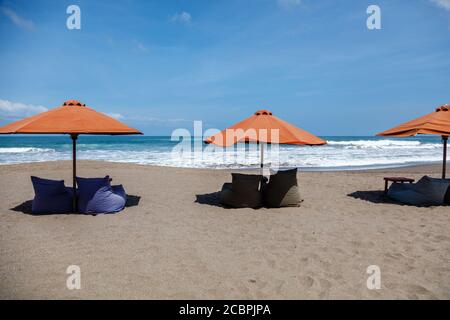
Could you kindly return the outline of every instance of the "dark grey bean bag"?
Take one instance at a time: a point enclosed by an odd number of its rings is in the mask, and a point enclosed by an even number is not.
[[[280,171],[270,176],[269,183],[263,185],[263,193],[264,205],[268,207],[296,207],[300,206],[301,202],[303,201],[300,194],[298,185],[297,180],[297,167],[295,169]]]
[[[393,183],[388,191],[388,196],[397,201],[407,204],[421,206],[428,206],[450,204],[450,179],[440,179],[424,176],[416,184],[409,184]]]
[[[259,188],[262,177],[261,175],[252,175],[238,174],[232,173],[232,183],[225,183],[222,188],[220,196],[220,203],[226,206],[234,208],[243,208],[247,207],[252,208],[258,208],[262,206],[262,197]]]

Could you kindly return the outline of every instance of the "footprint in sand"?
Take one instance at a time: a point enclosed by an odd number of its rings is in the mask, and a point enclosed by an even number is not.
[[[436,299],[436,297],[434,294],[424,287],[419,285],[406,285],[401,287],[404,291],[408,293],[408,297],[414,299],[427,298],[432,299]]]
[[[268,266],[272,269],[274,269],[276,266],[276,261],[272,259],[267,259],[267,261],[266,261]]]
[[[310,288],[314,285],[315,281],[314,278],[313,278],[309,276],[304,276],[300,278],[299,281],[303,287]]]
[[[319,298],[322,299],[328,298],[330,290],[332,286],[331,282],[325,279],[321,279],[319,280],[320,286]]]
[[[441,241],[449,241],[450,239],[450,237],[442,235],[437,235],[439,236],[435,236],[434,239],[440,242]]]

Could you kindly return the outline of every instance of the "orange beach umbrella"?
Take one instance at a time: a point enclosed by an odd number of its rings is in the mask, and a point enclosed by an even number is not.
[[[0,134],[70,134],[72,139],[73,147],[73,188],[76,189],[76,141],[79,134],[112,135],[119,135],[142,134],[140,131],[129,127],[122,123],[102,113],[98,112],[75,100],[70,100],[63,103],[63,105],[54,109],[14,122],[0,128]],[[74,193],[74,211],[76,208],[76,198]]]
[[[442,177],[444,180],[446,175],[447,145],[448,137],[450,134],[450,106],[446,104],[435,109],[435,111],[426,115],[405,123],[393,128],[377,134],[379,136],[390,136],[401,137],[414,136],[418,134],[426,134],[441,135],[442,137],[444,150],[443,155],[443,162]]]
[[[219,146],[228,147],[240,142],[275,143],[280,144],[303,145],[323,145],[327,143],[318,137],[280,119],[275,116],[269,110],[259,110],[251,116],[236,124],[205,140],[207,144],[212,143]],[[263,147],[261,147],[261,168],[263,168]],[[273,130],[276,130],[277,134],[273,135]]]

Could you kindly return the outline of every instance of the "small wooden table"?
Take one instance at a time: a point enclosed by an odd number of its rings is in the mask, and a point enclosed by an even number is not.
[[[387,194],[388,188],[388,182],[399,183],[405,183],[405,182],[409,183],[413,183],[415,180],[410,178],[400,177],[384,177],[385,184],[385,188],[384,193]]]

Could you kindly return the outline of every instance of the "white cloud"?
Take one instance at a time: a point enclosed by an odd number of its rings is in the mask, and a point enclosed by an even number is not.
[[[9,101],[0,99],[0,117],[8,119],[14,119],[26,117],[31,116],[38,113],[43,112],[48,110],[46,107],[26,104],[22,103],[14,102]]]
[[[9,8],[5,7],[0,7],[0,11],[6,16],[17,26],[24,29],[29,30],[31,31],[35,29],[34,23],[30,20],[28,20],[19,16],[16,12]]]
[[[105,114],[117,120],[123,120],[139,122],[150,123],[160,124],[169,123],[175,123],[192,122],[192,120],[189,120],[181,118],[165,118],[151,117],[143,115],[128,115],[126,116],[119,113],[106,113],[105,111]]]
[[[137,48],[140,52],[147,53],[149,52],[148,46],[147,48],[143,43],[139,42],[137,42]]]
[[[104,113],[107,115],[117,120],[120,120],[125,118],[122,114],[118,113]]]
[[[126,119],[127,121],[138,122],[146,123],[163,124],[172,124],[188,122],[192,122],[192,120],[185,119],[181,118],[164,118],[142,115],[143,114],[138,114],[128,115],[124,116],[120,114],[109,113],[105,113],[108,115],[119,120]]]
[[[134,116],[136,117],[129,117],[128,119],[135,121],[141,122],[158,123],[175,123],[190,122],[193,120],[189,120],[181,118],[170,118],[166,119],[154,117],[138,116]]]
[[[302,0],[277,0],[278,5],[284,9],[290,9],[298,6],[301,4]]]
[[[431,2],[444,9],[450,11],[450,0],[430,0]]]
[[[192,19],[191,14],[187,12],[183,11],[179,13],[175,13],[170,19],[170,21],[175,22],[179,22],[183,24],[188,25],[191,23]]]

